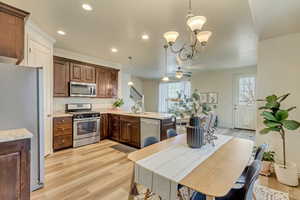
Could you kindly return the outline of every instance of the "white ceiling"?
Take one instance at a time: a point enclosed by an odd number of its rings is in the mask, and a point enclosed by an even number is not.
[[[55,47],[73,51],[123,65],[136,75],[144,77],[158,77],[162,75],[163,69],[163,61],[164,51],[162,47],[164,43],[163,33],[170,30],[177,30],[180,34],[179,41],[182,43],[188,39],[188,33],[185,21],[188,0],[66,0],[3,0],[7,3],[29,11],[33,20],[42,29],[54,37],[57,41]],[[201,56],[191,64],[193,69],[209,69],[228,68],[248,66],[256,64],[256,54],[257,38],[252,20],[248,0],[220,0],[216,1],[208,0],[193,0],[193,14],[206,16],[208,20],[203,29],[213,31],[209,44]],[[92,12],[84,11],[80,5],[85,2],[89,3],[94,7]],[[169,56],[170,70],[174,68],[175,56]],[[149,41],[141,41],[141,35],[146,32],[150,37]],[[60,29],[64,30],[68,34],[65,36],[59,36],[56,32]],[[120,51],[117,53],[110,52],[111,47],[116,47]],[[132,56],[133,60],[130,63],[126,57]]]
[[[300,32],[300,0],[249,0],[250,6],[254,21],[255,27],[259,36],[260,40],[268,39],[274,37],[287,34],[292,33]]]

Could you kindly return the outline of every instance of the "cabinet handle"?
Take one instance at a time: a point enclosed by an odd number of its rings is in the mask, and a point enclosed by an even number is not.
[[[62,142],[63,143],[66,141],[63,139]]]

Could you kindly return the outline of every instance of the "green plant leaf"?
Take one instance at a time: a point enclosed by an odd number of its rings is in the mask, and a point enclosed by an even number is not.
[[[268,103],[272,102],[276,102],[277,100],[277,96],[276,95],[272,95],[267,97],[266,96],[266,100]]]
[[[280,110],[276,112],[275,116],[278,121],[286,120],[287,119],[289,115],[288,111],[284,110]]]
[[[264,106],[257,108],[260,110],[270,109],[268,107]]]
[[[261,134],[267,134],[271,131],[270,128],[265,128],[261,130],[260,133]]]
[[[281,102],[285,100],[290,94],[291,93],[287,93],[287,94],[281,96],[276,99],[280,101],[278,102]]]
[[[266,103],[265,107],[269,108],[270,109],[274,109],[274,108],[278,109],[280,107],[280,103],[276,102],[277,101],[274,101]]]
[[[289,130],[295,130],[299,128],[300,127],[300,123],[294,120],[285,120],[283,121],[282,122],[284,127]]]
[[[273,127],[277,127],[282,125],[282,124],[277,122],[266,120],[264,120],[264,124],[268,127],[270,128]]]
[[[274,117],[273,113],[267,111],[263,111],[263,113],[261,115],[266,119],[271,121],[275,121],[276,123],[277,120],[275,116]]]

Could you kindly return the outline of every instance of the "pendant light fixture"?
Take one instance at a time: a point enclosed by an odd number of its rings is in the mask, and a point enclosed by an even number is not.
[[[164,78],[163,76],[162,81],[167,82],[169,81],[169,77],[167,75],[167,50],[168,46],[166,45],[164,45],[165,52],[165,56],[164,71]]]
[[[197,50],[198,46],[205,47],[207,46],[208,41],[212,34],[212,32],[208,31],[201,31],[203,26],[206,22],[207,21],[206,17],[202,16],[195,16],[192,12],[192,0],[189,0],[189,8],[187,16],[187,21],[186,23],[189,28],[191,32],[192,37],[190,43],[191,44],[185,44],[180,48],[178,50],[174,49],[174,45],[179,36],[179,33],[175,31],[171,31],[167,32],[163,35],[166,40],[167,44],[167,48],[170,48],[171,52],[177,55],[178,58],[182,61],[192,60],[194,56],[194,55],[199,52]]]

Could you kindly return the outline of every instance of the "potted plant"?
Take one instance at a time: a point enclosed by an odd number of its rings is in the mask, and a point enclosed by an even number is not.
[[[297,107],[294,106],[287,109],[282,108],[281,103],[290,95],[289,93],[278,97],[278,96],[274,95],[268,96],[264,99],[258,101],[264,101],[265,105],[259,108],[259,110],[263,110],[261,114],[264,118],[264,122],[263,122],[266,127],[259,132],[262,134],[267,134],[270,132],[275,132],[279,133],[282,139],[283,161],[282,163],[275,162],[275,172],[277,176],[278,181],[284,184],[292,186],[297,186],[298,184],[297,168],[296,164],[286,161],[286,130],[292,131],[296,130],[300,127],[300,123],[297,121],[289,119],[289,113]]]
[[[266,176],[270,176],[272,172],[272,164],[273,164],[275,160],[274,161],[275,152],[273,151],[266,151],[268,152],[264,152],[262,160],[262,168],[260,174]]]
[[[113,104],[113,107],[116,109],[120,109],[121,106],[124,105],[124,102],[122,98],[118,98]]]

